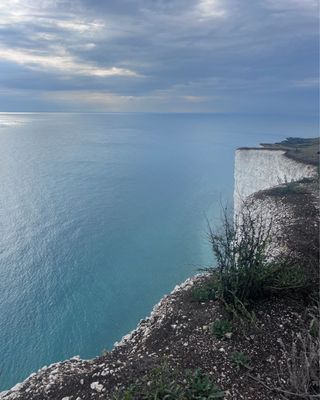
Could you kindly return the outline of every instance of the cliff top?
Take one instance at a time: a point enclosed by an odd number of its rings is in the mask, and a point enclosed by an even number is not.
[[[264,143],[261,144],[262,147],[242,147],[238,149],[243,150],[248,149],[257,150],[280,150],[285,151],[285,155],[290,158],[303,163],[315,165],[319,165],[319,138],[302,138],[290,137],[282,141],[274,144]]]

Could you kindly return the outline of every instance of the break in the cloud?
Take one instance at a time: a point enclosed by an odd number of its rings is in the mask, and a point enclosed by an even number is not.
[[[318,0],[112,0],[105,2],[97,0],[0,0],[0,111],[66,110],[115,111],[255,112],[298,112],[316,115],[318,96]]]
[[[119,68],[118,67],[104,68],[98,67],[82,61],[77,61],[73,56],[69,54],[63,49],[60,51],[52,48],[53,54],[48,53],[43,54],[32,51],[26,51],[22,49],[17,49],[1,48],[0,46],[0,59],[24,66],[27,68],[33,69],[45,72],[51,72],[59,74],[69,75],[73,76],[78,75],[102,77],[119,76],[139,76],[134,72],[129,69]]]

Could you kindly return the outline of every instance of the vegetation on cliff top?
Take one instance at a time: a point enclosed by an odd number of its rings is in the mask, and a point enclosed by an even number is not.
[[[271,150],[281,150],[285,151],[286,156],[299,162],[319,166],[319,153],[320,138],[302,138],[290,137],[285,140],[277,143],[268,144],[270,143],[262,143],[260,148],[254,147],[242,147],[239,149],[251,149],[256,150],[260,149]]]
[[[270,144],[262,144],[263,147],[271,149],[278,149],[286,151],[286,156],[301,162],[308,163],[315,165],[319,165],[319,138],[302,138],[290,137],[285,140],[278,143]]]

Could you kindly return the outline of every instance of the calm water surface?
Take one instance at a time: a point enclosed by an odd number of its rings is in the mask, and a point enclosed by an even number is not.
[[[219,202],[232,199],[234,148],[255,145],[260,142],[280,140],[287,136],[314,136],[313,122],[300,121],[288,126],[285,119],[274,120],[265,125],[265,119],[208,115],[106,114],[0,114],[0,389],[8,388],[42,366],[76,355],[86,358],[96,356],[104,349],[108,349],[150,312],[153,305],[176,284],[197,271],[197,266],[209,265],[212,260],[206,240],[206,216],[214,221],[219,213]]]

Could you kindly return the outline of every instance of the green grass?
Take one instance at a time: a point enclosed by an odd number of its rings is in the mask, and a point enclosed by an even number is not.
[[[286,150],[287,156],[295,160],[317,165],[319,164],[319,138],[309,138],[309,139],[289,137],[285,140],[281,142],[273,144],[261,144],[266,148],[277,149],[281,149]]]

